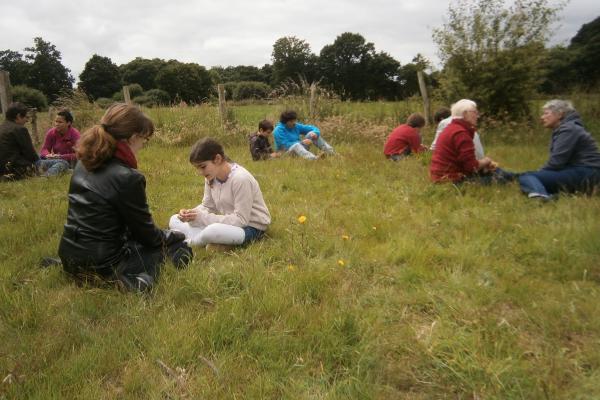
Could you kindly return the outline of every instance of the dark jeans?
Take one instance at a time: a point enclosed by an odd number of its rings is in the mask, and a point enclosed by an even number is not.
[[[245,226],[247,227],[241,228],[244,230],[245,236],[243,244],[247,244],[253,241],[261,239],[265,232],[263,231],[250,226]]]
[[[561,170],[541,170],[523,173],[519,176],[519,181],[521,189],[525,194],[536,193],[546,196],[557,193],[560,191],[573,192],[580,191],[587,192],[592,190],[595,186],[600,184],[600,168],[584,167],[568,167]]]
[[[193,254],[191,248],[182,240],[171,240],[171,243],[162,248],[154,248],[146,247],[135,241],[128,241],[124,247],[123,252],[123,258],[115,265],[101,268],[91,267],[79,267],[62,263],[66,271],[84,280],[98,276],[109,281],[118,281],[123,283],[128,290],[146,290],[150,287],[157,281],[161,271],[162,266],[168,256],[177,268],[184,268],[193,258]],[[146,287],[142,288],[136,287],[137,282],[136,279],[141,274],[147,274],[151,279],[145,281]]]

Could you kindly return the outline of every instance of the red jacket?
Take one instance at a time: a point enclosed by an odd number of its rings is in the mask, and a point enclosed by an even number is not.
[[[426,147],[421,145],[421,138],[418,129],[412,127],[406,124],[402,124],[394,129],[388,137],[384,147],[384,155],[389,156],[396,154],[405,154],[405,150],[411,150],[406,154],[414,153],[418,153],[426,150]]]
[[[475,150],[473,140],[475,129],[471,124],[462,119],[453,119],[451,123],[442,131],[436,143],[436,147],[433,153],[430,168],[430,177],[434,182],[447,181],[457,182],[465,177],[473,174],[478,170],[479,164],[475,156]]]

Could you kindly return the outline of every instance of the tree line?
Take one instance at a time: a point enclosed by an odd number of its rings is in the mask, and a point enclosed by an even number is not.
[[[600,71],[597,67],[600,56],[600,17],[582,26],[567,46],[546,47],[551,27],[560,8],[550,6],[547,0],[516,0],[506,7],[503,0],[479,0],[475,3],[464,0],[457,0],[449,5],[446,24],[433,30],[433,40],[437,44],[443,66],[440,70],[432,69],[427,60],[417,53],[411,62],[404,65],[385,52],[375,50],[375,45],[357,33],[342,33],[316,55],[305,40],[292,36],[283,37],[274,42],[270,63],[260,67],[245,65],[207,68],[196,63],[184,63],[176,60],[148,59],[138,57],[123,65],[116,65],[110,58],[95,54],[87,61],[77,84],[92,101],[122,99],[121,86],[130,85],[134,101],[145,105],[166,104],[176,102],[201,103],[215,96],[215,84],[225,83],[229,99],[267,98],[272,91],[289,80],[315,82],[335,93],[343,100],[399,100],[418,94],[417,70],[424,70],[427,83],[438,97],[450,101],[463,97],[473,98],[482,104],[482,108],[493,115],[525,112],[527,100],[539,93],[558,94],[574,90],[592,90],[598,87]],[[69,70],[61,64],[61,54],[54,45],[38,37],[34,39],[34,45],[21,52],[10,50],[0,51],[0,69],[9,71],[17,92],[35,89],[50,102],[72,89],[74,80]]]

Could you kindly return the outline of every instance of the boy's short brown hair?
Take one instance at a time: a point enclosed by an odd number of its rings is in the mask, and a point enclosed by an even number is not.
[[[418,113],[414,113],[410,115],[409,116],[406,121],[407,125],[408,125],[414,128],[421,128],[425,126],[425,120],[423,116]]]
[[[270,121],[265,119],[265,120],[260,121],[258,125],[258,129],[264,131],[273,131],[274,127],[273,123]]]

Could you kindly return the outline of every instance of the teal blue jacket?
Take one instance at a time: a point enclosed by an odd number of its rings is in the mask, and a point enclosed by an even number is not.
[[[277,151],[283,150],[287,151],[292,146],[302,140],[301,135],[305,135],[313,131],[319,138],[320,134],[320,130],[315,126],[297,123],[293,129],[289,129],[285,124],[279,122],[275,127],[273,134],[276,148]]]

